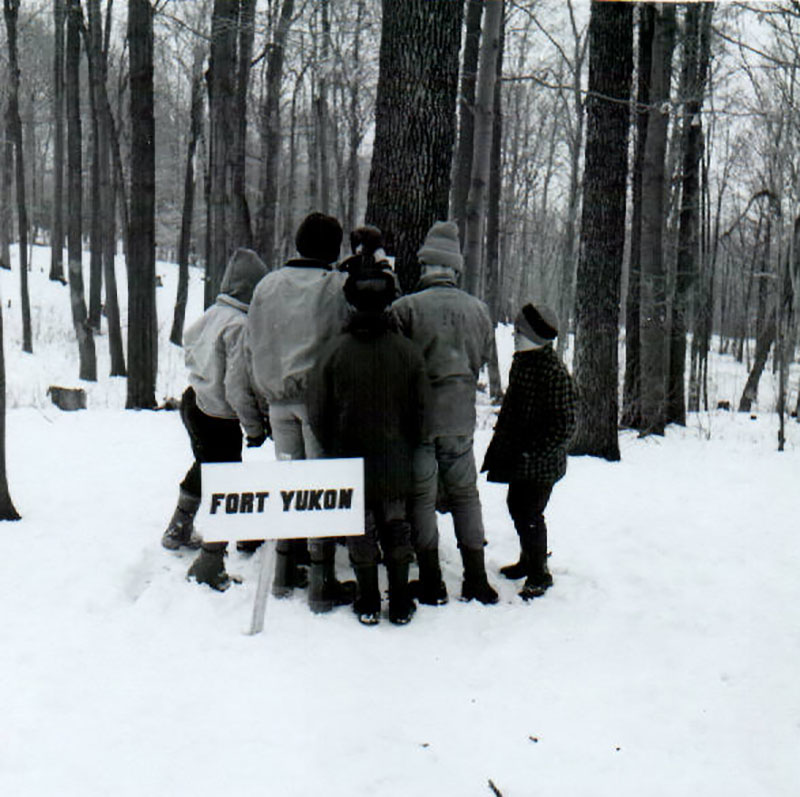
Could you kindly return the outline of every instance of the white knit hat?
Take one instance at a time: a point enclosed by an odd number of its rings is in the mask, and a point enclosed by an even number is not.
[[[437,221],[431,227],[422,246],[417,253],[418,261],[424,265],[436,265],[447,266],[460,273],[463,267],[463,258],[460,251],[459,231],[455,221]]]

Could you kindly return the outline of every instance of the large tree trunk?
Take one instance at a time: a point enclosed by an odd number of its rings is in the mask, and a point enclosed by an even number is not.
[[[11,498],[8,484],[6,464],[6,386],[4,352],[2,307],[0,307],[0,520],[19,520],[20,516],[15,507]]]
[[[642,174],[648,123],[648,108],[650,100],[650,85],[652,62],[652,44],[655,21],[655,5],[650,3],[639,3],[638,69],[635,122],[636,134],[633,165],[631,237],[625,319],[625,344],[626,352],[621,425],[628,428],[641,429],[640,320],[641,239],[642,229]]]
[[[101,328],[103,270],[103,247],[101,219],[100,174],[101,149],[99,128],[100,98],[102,75],[100,68],[100,62],[102,55],[102,27],[99,15],[99,0],[87,0],[89,24],[83,28],[89,71],[91,119],[90,214],[90,265],[89,310],[88,321],[93,330],[99,332]]]
[[[589,95],[587,99],[586,146],[580,255],[577,274],[574,372],[580,395],[577,432],[572,444],[572,453],[599,456],[612,460],[619,460],[618,429],[618,356],[617,351],[621,273],[625,234],[625,208],[627,176],[627,152],[633,47],[632,8],[628,3],[596,2],[592,2],[589,29]]]
[[[130,52],[131,185],[128,272],[128,359],[129,375],[126,407],[130,409],[148,409],[156,406],[155,395],[157,367],[157,327],[155,285],[155,181],[153,65],[153,8],[148,0],[128,0],[128,37]]]
[[[3,126],[4,136],[4,144],[0,144],[0,267],[11,270],[10,247],[12,232],[12,224],[11,193],[13,181],[13,138],[11,131],[7,129],[7,121]]]
[[[665,427],[667,347],[666,274],[664,263],[663,235],[665,218],[665,159],[669,119],[668,106],[670,87],[671,65],[675,33],[675,5],[665,4],[656,13],[653,41],[650,104],[642,177],[641,293],[640,303],[641,412],[642,432],[662,435]]]
[[[463,5],[451,0],[384,0],[376,110],[375,142],[368,191],[366,221],[379,227],[384,233],[388,252],[396,257],[396,267],[403,290],[408,291],[415,285],[419,272],[416,253],[432,223],[447,216],[450,184],[450,171],[455,135],[455,113],[459,50]]]
[[[203,77],[202,70],[204,57],[201,48],[196,47],[194,57],[191,96],[191,114],[184,183],[184,197],[180,236],[178,247],[178,266],[179,270],[176,300],[170,337],[170,341],[176,345],[182,345],[182,337],[188,296],[189,270],[189,259],[195,191],[195,176],[194,167],[197,145],[202,133],[203,115]]]
[[[699,216],[700,190],[699,173],[703,147],[703,130],[701,116],[709,59],[709,44],[713,3],[687,4],[686,11],[684,57],[681,80],[685,105],[683,139],[682,185],[678,243],[677,266],[670,333],[670,350],[667,391],[666,422],[686,425],[685,383],[687,336],[687,321],[689,292],[696,279],[699,259]]]
[[[360,169],[358,157],[358,153],[363,135],[363,123],[361,119],[360,82],[362,78],[360,53],[361,43],[361,32],[365,11],[365,0],[357,0],[356,20],[353,36],[352,76],[349,87],[348,134],[348,151],[346,181],[347,194],[346,198],[345,225],[346,230],[353,230],[357,225],[357,202],[360,179]]]
[[[466,209],[464,265],[465,289],[477,297],[483,295],[482,284],[482,261],[486,215],[485,200],[490,171],[493,129],[494,89],[498,74],[498,54],[500,47],[500,37],[504,8],[503,0],[490,0],[486,3],[482,30],[478,74],[476,88],[474,139],[471,180]]]
[[[25,186],[24,156],[22,126],[19,109],[20,70],[18,60],[17,25],[20,0],[4,0],[4,13],[6,26],[9,63],[9,91],[7,111],[7,129],[12,137],[15,153],[17,205],[22,324],[22,350],[28,353],[33,352],[30,304],[28,285],[28,223]]]
[[[82,136],[80,112],[80,88],[79,81],[80,59],[80,31],[82,23],[80,0],[69,0],[67,23],[66,52],[67,167],[67,189],[70,200],[69,205],[67,228],[68,269],[72,315],[79,350],[79,378],[89,381],[96,381],[97,375],[96,356],[93,335],[88,323],[84,292],[82,260]]]
[[[236,62],[239,1],[215,0],[212,19],[211,54],[207,76],[208,82],[210,130],[209,135],[209,222],[204,305],[209,306],[217,296],[229,254],[235,243],[231,238],[232,211],[232,159],[231,150],[236,130]]]
[[[258,250],[268,268],[272,267],[277,258],[276,249],[276,239],[278,203],[278,169],[281,141],[280,101],[286,38],[294,9],[294,0],[283,0],[280,16],[273,38],[267,61],[266,95],[261,112],[261,154],[262,160],[260,192],[261,196],[261,205],[258,218]]]
[[[329,12],[330,0],[319,0],[321,15],[322,33],[321,70],[318,85],[318,93],[314,103],[317,135],[316,140],[318,149],[319,167],[319,186],[320,204],[319,209],[324,213],[331,213],[331,187],[329,141],[328,137],[329,127],[328,96],[328,83],[327,74],[330,68],[329,64],[331,47],[330,36],[330,21]]]
[[[54,16],[54,53],[53,86],[53,204],[52,211],[50,280],[57,281],[65,284],[63,255],[64,239],[63,189],[64,169],[64,32],[66,13],[65,0],[53,0]]]
[[[459,114],[458,140],[454,163],[450,208],[450,217],[458,223],[463,247],[466,225],[466,209],[472,171],[472,163],[474,144],[474,133],[475,95],[481,36],[481,22],[484,0],[466,0],[465,28],[458,102]]]

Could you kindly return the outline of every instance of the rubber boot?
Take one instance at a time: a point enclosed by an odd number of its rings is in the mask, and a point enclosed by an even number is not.
[[[392,623],[398,625],[404,625],[410,622],[416,610],[416,606],[409,592],[408,576],[409,564],[406,560],[400,562],[390,560],[387,564],[387,569],[389,584],[389,618]]]
[[[213,589],[221,592],[227,590],[231,584],[231,580],[225,569],[224,558],[226,551],[227,543],[204,543],[201,552],[192,564],[187,574],[187,580],[194,580],[199,584],[206,584]]]
[[[200,496],[195,496],[181,488],[177,505],[169,524],[162,536],[161,543],[163,547],[169,550],[177,550],[182,547],[193,549],[198,549],[203,541],[194,529],[194,518],[198,510],[201,501]]]
[[[379,623],[381,610],[381,597],[379,587],[377,563],[370,565],[364,565],[354,566],[357,584],[357,597],[354,603],[353,608],[358,618],[359,622],[365,625],[375,625]]]
[[[537,523],[532,523],[522,530],[520,537],[521,544],[528,561],[528,569],[526,575],[526,580],[519,594],[526,601],[543,595],[553,584],[553,579],[547,564],[547,527],[542,521]]]
[[[489,584],[485,570],[484,553],[483,548],[476,550],[460,548],[464,569],[464,580],[463,578],[461,600],[466,601],[476,599],[483,604],[488,605],[497,603],[499,599],[498,592]]]
[[[448,601],[447,589],[442,577],[439,560],[438,549],[432,550],[422,550],[417,552],[417,559],[419,570],[419,579],[412,581],[409,585],[410,594],[421,603],[426,605],[437,606],[445,605]]]
[[[310,552],[311,558],[308,600],[310,609],[314,613],[325,613],[331,611],[334,606],[348,605],[352,604],[355,596],[355,581],[338,582],[335,575],[335,560],[336,542],[327,541],[314,544]]]
[[[295,554],[295,540],[279,540],[276,546],[276,559],[272,587],[272,593],[274,597],[281,598],[289,597],[295,588],[302,588],[308,586],[308,577],[306,569],[298,565]]]
[[[527,576],[529,567],[528,556],[524,549],[521,549],[518,562],[501,567],[499,571],[505,578],[512,580],[516,580]]]

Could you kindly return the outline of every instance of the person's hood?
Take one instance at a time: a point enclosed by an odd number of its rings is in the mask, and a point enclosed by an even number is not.
[[[254,251],[244,248],[239,248],[232,255],[224,273],[220,289],[220,293],[231,297],[245,304],[249,305],[256,285],[267,272],[267,268],[261,259]]]

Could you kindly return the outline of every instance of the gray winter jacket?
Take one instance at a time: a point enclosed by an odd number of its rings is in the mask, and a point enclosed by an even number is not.
[[[259,405],[251,385],[244,348],[244,335],[249,303],[256,284],[266,273],[266,268],[258,256],[250,250],[238,249],[231,257],[222,280],[220,292],[214,304],[184,332],[185,363],[189,371],[189,383],[194,388],[198,408],[207,415],[218,418],[238,419],[248,437],[258,437],[264,432],[263,415],[266,408]]]
[[[283,267],[268,274],[257,287],[248,313],[246,347],[256,390],[271,404],[304,403],[307,377],[325,343],[341,332],[349,316],[349,308],[342,289],[347,275],[318,260],[299,258],[287,262]]]
[[[480,368],[488,361],[492,351],[494,331],[488,309],[482,301],[457,288],[454,280],[442,275],[430,275],[421,277],[416,291],[395,301],[392,308],[403,333],[420,347],[424,354],[431,391],[427,422],[429,436],[456,435],[473,434],[476,420],[475,395]]]

